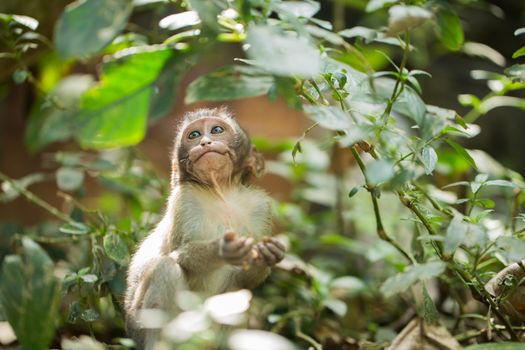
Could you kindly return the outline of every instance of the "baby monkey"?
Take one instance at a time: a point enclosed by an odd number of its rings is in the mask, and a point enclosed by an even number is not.
[[[186,114],[177,132],[172,158],[171,190],[165,215],[156,227],[140,245],[131,262],[128,273],[125,304],[128,332],[135,339],[138,349],[152,350],[159,336],[159,329],[143,328],[138,317],[141,309],[160,309],[173,316],[178,312],[176,293],[181,290],[191,290],[205,297],[233,290],[256,287],[268,276],[271,267],[283,259],[285,248],[278,240],[264,235],[271,234],[270,199],[263,191],[250,186],[250,180],[261,175],[264,169],[264,159],[254,148],[245,132],[225,108],[214,109],[202,109]]]

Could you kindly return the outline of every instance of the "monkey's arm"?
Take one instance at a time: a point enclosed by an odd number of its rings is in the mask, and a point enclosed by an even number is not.
[[[253,245],[253,239],[248,237],[237,237],[227,233],[221,238],[209,241],[194,241],[183,244],[176,252],[177,256],[177,260],[183,270],[190,275],[196,275],[207,274],[227,263],[234,265],[241,265],[248,257]]]

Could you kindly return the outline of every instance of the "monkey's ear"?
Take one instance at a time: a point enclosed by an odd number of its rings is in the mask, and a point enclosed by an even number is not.
[[[265,164],[263,155],[256,150],[255,146],[252,145],[251,148],[250,153],[247,158],[245,163],[246,175],[249,177],[253,176],[260,177],[264,172]]]

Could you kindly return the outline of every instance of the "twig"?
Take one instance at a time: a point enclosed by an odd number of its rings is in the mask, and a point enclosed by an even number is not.
[[[6,175],[0,171],[0,179],[4,181],[9,183],[17,192],[25,197],[29,201],[33,203],[42,208],[54,216],[63,221],[70,223],[75,222],[69,216],[63,213],[31,192],[24,188],[19,186],[17,182]]]
[[[379,238],[389,243],[411,262],[414,264],[416,263],[415,259],[399,245],[396,241],[389,237],[384,228],[382,221],[378,203],[377,199],[375,195],[375,187],[370,184],[366,170],[366,166],[363,161],[361,157],[355,148],[356,147],[350,147],[351,151],[362,173],[365,178],[365,185],[371,196],[372,201],[374,210],[374,214],[376,219],[376,228]]]
[[[301,331],[300,326],[300,319],[297,317],[293,317],[295,329],[295,333],[297,337],[306,341],[311,345],[317,350],[322,350],[322,345],[319,343],[313,338],[306,334]]]

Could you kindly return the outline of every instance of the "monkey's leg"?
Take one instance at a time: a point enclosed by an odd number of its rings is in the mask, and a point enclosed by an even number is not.
[[[141,327],[141,320],[136,318],[141,309],[158,309],[166,312],[171,318],[179,311],[176,302],[176,293],[187,288],[183,271],[177,261],[176,253],[172,253],[171,255],[162,257],[152,263],[146,271],[143,280],[137,289],[134,302],[136,306],[134,318],[135,325],[141,329],[135,330],[136,338],[138,349],[153,350],[156,342],[160,339],[160,329],[153,328]]]

